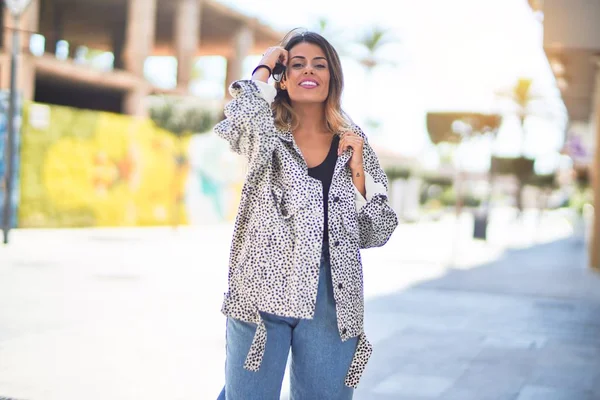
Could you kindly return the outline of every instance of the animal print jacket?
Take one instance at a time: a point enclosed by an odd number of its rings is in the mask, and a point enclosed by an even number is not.
[[[260,367],[267,339],[267,333],[259,311],[287,317],[311,319],[315,310],[323,235],[324,214],[321,182],[309,177],[306,164],[290,131],[276,128],[270,105],[275,97],[275,87],[253,79],[233,82],[229,89],[233,98],[225,107],[225,119],[215,126],[216,134],[228,141],[232,150],[247,157],[248,168],[234,229],[229,265],[229,288],[223,303],[222,312],[230,317],[258,325],[244,368],[256,372]],[[329,216],[328,220],[331,268],[339,334],[343,341],[359,336],[358,344],[344,384],[355,388],[373,349],[365,337],[363,323],[363,285],[360,249],[385,245],[397,226],[397,216],[388,204],[387,179],[374,152],[359,127],[353,125],[350,129],[364,139],[363,159],[366,176],[366,199],[355,189],[347,163],[353,151],[349,149],[338,157],[329,193]]]

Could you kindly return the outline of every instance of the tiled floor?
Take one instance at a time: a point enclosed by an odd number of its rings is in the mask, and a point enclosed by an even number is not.
[[[479,400],[494,399],[519,400],[530,399],[551,400],[558,399],[581,400],[600,399],[600,275],[584,268],[584,248],[572,237],[519,250],[509,251],[500,259],[467,271],[450,271],[444,276],[383,297],[371,299],[367,305],[367,331],[377,331],[376,349],[356,399],[436,399]]]

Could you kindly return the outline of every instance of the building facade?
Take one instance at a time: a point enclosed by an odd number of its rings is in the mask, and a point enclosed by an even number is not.
[[[600,2],[588,0],[530,0],[531,5],[543,12],[544,34],[544,49],[554,73],[569,115],[570,128],[584,131],[583,135],[588,137],[591,144],[590,154],[580,167],[588,171],[592,182],[594,201],[594,215],[591,234],[589,260],[591,267],[600,269],[600,23]]]
[[[7,11],[2,7],[3,30],[0,34],[0,89],[8,89],[10,79],[9,64],[11,29],[20,29],[23,45],[21,52],[18,86],[25,100],[117,112],[132,115],[145,115],[144,99],[148,95],[163,93],[187,95],[194,62],[198,56],[217,55],[227,58],[227,72],[226,85],[242,76],[242,61],[248,55],[261,52],[281,40],[282,34],[256,20],[212,0],[33,0],[17,26]],[[165,90],[155,87],[144,78],[144,64],[147,58],[154,55],[174,56],[177,60],[177,89]],[[109,71],[100,71],[76,62],[71,53],[64,60],[56,57],[57,44],[61,41],[68,41],[70,50],[83,45],[91,49],[109,51],[114,54],[114,68]],[[45,39],[44,54],[33,55],[29,50],[29,41],[33,34],[43,35]]]

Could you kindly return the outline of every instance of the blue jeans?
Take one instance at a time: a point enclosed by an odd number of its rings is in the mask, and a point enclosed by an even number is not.
[[[226,340],[225,386],[217,400],[279,400],[289,352],[291,347],[292,359],[290,373],[291,400],[352,400],[353,389],[346,386],[344,382],[356,348],[358,337],[342,342],[338,330],[329,259],[329,248],[325,243],[321,259],[318,291],[314,318],[309,320],[283,317],[260,312],[267,330],[266,348],[260,369],[256,372],[245,370],[243,366],[256,330],[256,324],[248,323],[231,318],[227,319]]]

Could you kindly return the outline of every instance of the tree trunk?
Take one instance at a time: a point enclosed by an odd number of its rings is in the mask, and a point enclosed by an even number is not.
[[[524,182],[522,177],[518,177],[517,190],[515,201],[516,206],[518,211],[518,214],[521,215],[523,211],[523,196]]]
[[[525,184],[523,176],[518,176],[518,182],[516,198],[516,206],[520,216],[523,212],[523,191]],[[525,119],[526,117],[524,111],[521,111],[519,118],[520,118],[521,133],[521,137],[520,152],[521,157],[525,157],[525,145],[526,141],[525,140],[526,136],[525,123]]]

